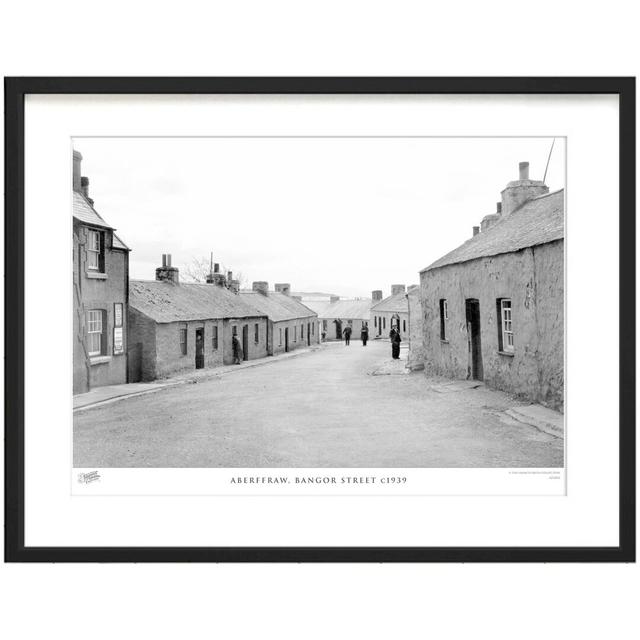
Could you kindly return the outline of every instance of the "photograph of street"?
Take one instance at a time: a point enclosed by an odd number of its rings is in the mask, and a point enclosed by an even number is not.
[[[73,140],[73,465],[85,468],[564,468],[564,290],[565,140],[558,138],[202,138],[79,138]]]

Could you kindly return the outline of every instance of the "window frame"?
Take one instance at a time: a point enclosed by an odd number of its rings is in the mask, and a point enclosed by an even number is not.
[[[98,357],[104,355],[106,351],[105,328],[105,311],[102,309],[91,309],[87,311],[86,323],[87,322],[86,330],[87,338],[87,352],[90,357]],[[91,336],[98,336],[98,344],[99,348],[97,351],[91,349],[91,344],[92,340]],[[94,327],[97,322],[99,325],[99,330],[91,330],[92,323]],[[97,314],[97,319],[91,319],[92,314]]]
[[[219,348],[219,344],[218,325],[213,323],[212,328],[212,350],[216,352]]]
[[[515,353],[515,344],[513,326],[513,304],[511,298],[497,298],[497,306],[499,325],[499,350],[504,353],[511,354]],[[509,304],[507,307],[505,303]]]
[[[259,323],[254,323],[254,342],[255,344],[259,344]]]
[[[180,353],[183,357],[188,355],[188,325],[183,325],[179,327],[179,341]]]
[[[87,259],[87,270],[100,273],[104,271],[104,263],[102,259],[104,246],[104,233],[96,229],[87,228],[87,232],[88,236],[86,245]],[[94,239],[97,239],[97,250],[95,247]],[[95,266],[91,263],[93,262],[92,257],[95,256]]]

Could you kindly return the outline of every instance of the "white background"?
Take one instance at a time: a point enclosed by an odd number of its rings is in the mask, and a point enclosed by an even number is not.
[[[631,637],[637,629],[638,566],[581,565],[424,566],[2,566],[2,620],[12,638],[258,637],[353,638],[369,637],[506,638]],[[594,6],[539,1],[535,5],[510,3],[427,3],[329,2],[305,9],[300,2],[243,3],[235,12],[222,4],[183,2],[178,7],[114,2],[92,8],[88,3],[15,3],[3,13],[2,58],[5,75],[535,75],[637,75],[637,25],[627,1]]]
[[[601,430],[617,413],[617,351],[608,345],[616,342],[617,278],[617,217],[602,225],[602,211],[617,210],[618,109],[616,96],[349,96],[48,96],[29,95],[25,104],[25,177],[25,334],[34,337],[41,329],[41,308],[61,308],[47,319],[47,329],[57,339],[48,343],[46,360],[36,339],[25,341],[25,541],[28,546],[118,546],[135,545],[190,546],[615,546],[618,541],[618,445],[616,429],[601,438]],[[566,348],[568,363],[565,373],[568,487],[567,497],[540,497],[552,491],[562,492],[562,482],[539,477],[526,500],[512,496],[522,476],[508,476],[504,492],[478,476],[479,498],[467,483],[476,470],[451,472],[459,488],[454,498],[426,495],[412,498],[370,495],[331,500],[307,496],[234,499],[215,495],[186,498],[167,495],[147,497],[151,471],[104,472],[105,491],[118,493],[118,477],[131,476],[131,497],[79,499],[69,493],[71,434],[71,286],[60,277],[41,287],[41,256],[57,248],[46,260],[50,273],[68,273],[72,239],[67,225],[61,224],[62,212],[70,211],[70,137],[88,135],[233,135],[257,132],[269,135],[471,135],[555,135],[567,137]],[[452,488],[438,489],[445,472],[412,471],[406,491],[412,493],[448,493]],[[594,283],[607,290],[608,305],[590,305],[588,319],[584,315],[585,302],[591,298]],[[425,214],[420,234],[439,230],[438,217]],[[221,493],[219,470],[205,470],[213,493]],[[605,247],[609,259],[593,261],[593,246]],[[158,482],[160,494],[168,476],[185,474],[163,469]],[[593,366],[608,373],[605,379],[593,375]],[[593,190],[592,174],[599,175],[599,189]],[[583,403],[583,397],[598,398],[598,403]]]

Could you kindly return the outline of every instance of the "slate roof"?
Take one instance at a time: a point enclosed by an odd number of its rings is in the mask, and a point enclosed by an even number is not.
[[[479,258],[512,252],[564,238],[564,189],[531,199],[509,215],[499,220],[487,230],[472,237],[463,244],[425,268],[422,272]]]
[[[250,305],[275,322],[304,318],[317,315],[316,313],[301,302],[288,295],[279,292],[269,291],[267,295],[251,290],[240,292],[240,296]]]
[[[74,190],[73,193],[73,217],[82,223],[107,229],[114,230],[99,214],[82,194]],[[113,248],[126,250],[130,250],[123,241],[114,233],[113,236]]]
[[[370,310],[372,302],[370,299],[348,299],[335,302],[324,303],[324,306],[317,311],[319,318],[328,319],[336,318],[347,319],[358,319],[369,320],[370,316]]]
[[[192,283],[176,284],[164,281],[152,281],[130,280],[130,306],[159,323],[167,323],[181,321],[232,318],[265,317],[265,315],[246,302],[243,297],[217,285]]]
[[[388,297],[371,306],[371,311],[386,312],[408,312],[408,302],[406,297],[406,293],[402,292]]]

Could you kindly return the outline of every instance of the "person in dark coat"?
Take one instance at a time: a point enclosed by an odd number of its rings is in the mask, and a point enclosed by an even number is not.
[[[234,334],[232,338],[233,355],[234,359],[234,364],[240,364],[243,357],[242,347],[238,339],[237,335]]]
[[[343,336],[345,340],[345,346],[349,346],[350,344],[350,339],[352,331],[352,327],[348,326],[343,330]]]
[[[364,325],[363,323],[361,331],[361,335],[362,345],[366,346],[368,339],[368,327],[365,323]]]
[[[391,330],[389,336],[392,346],[392,359],[399,359],[400,355],[400,347],[401,339],[399,330],[394,326]]]

